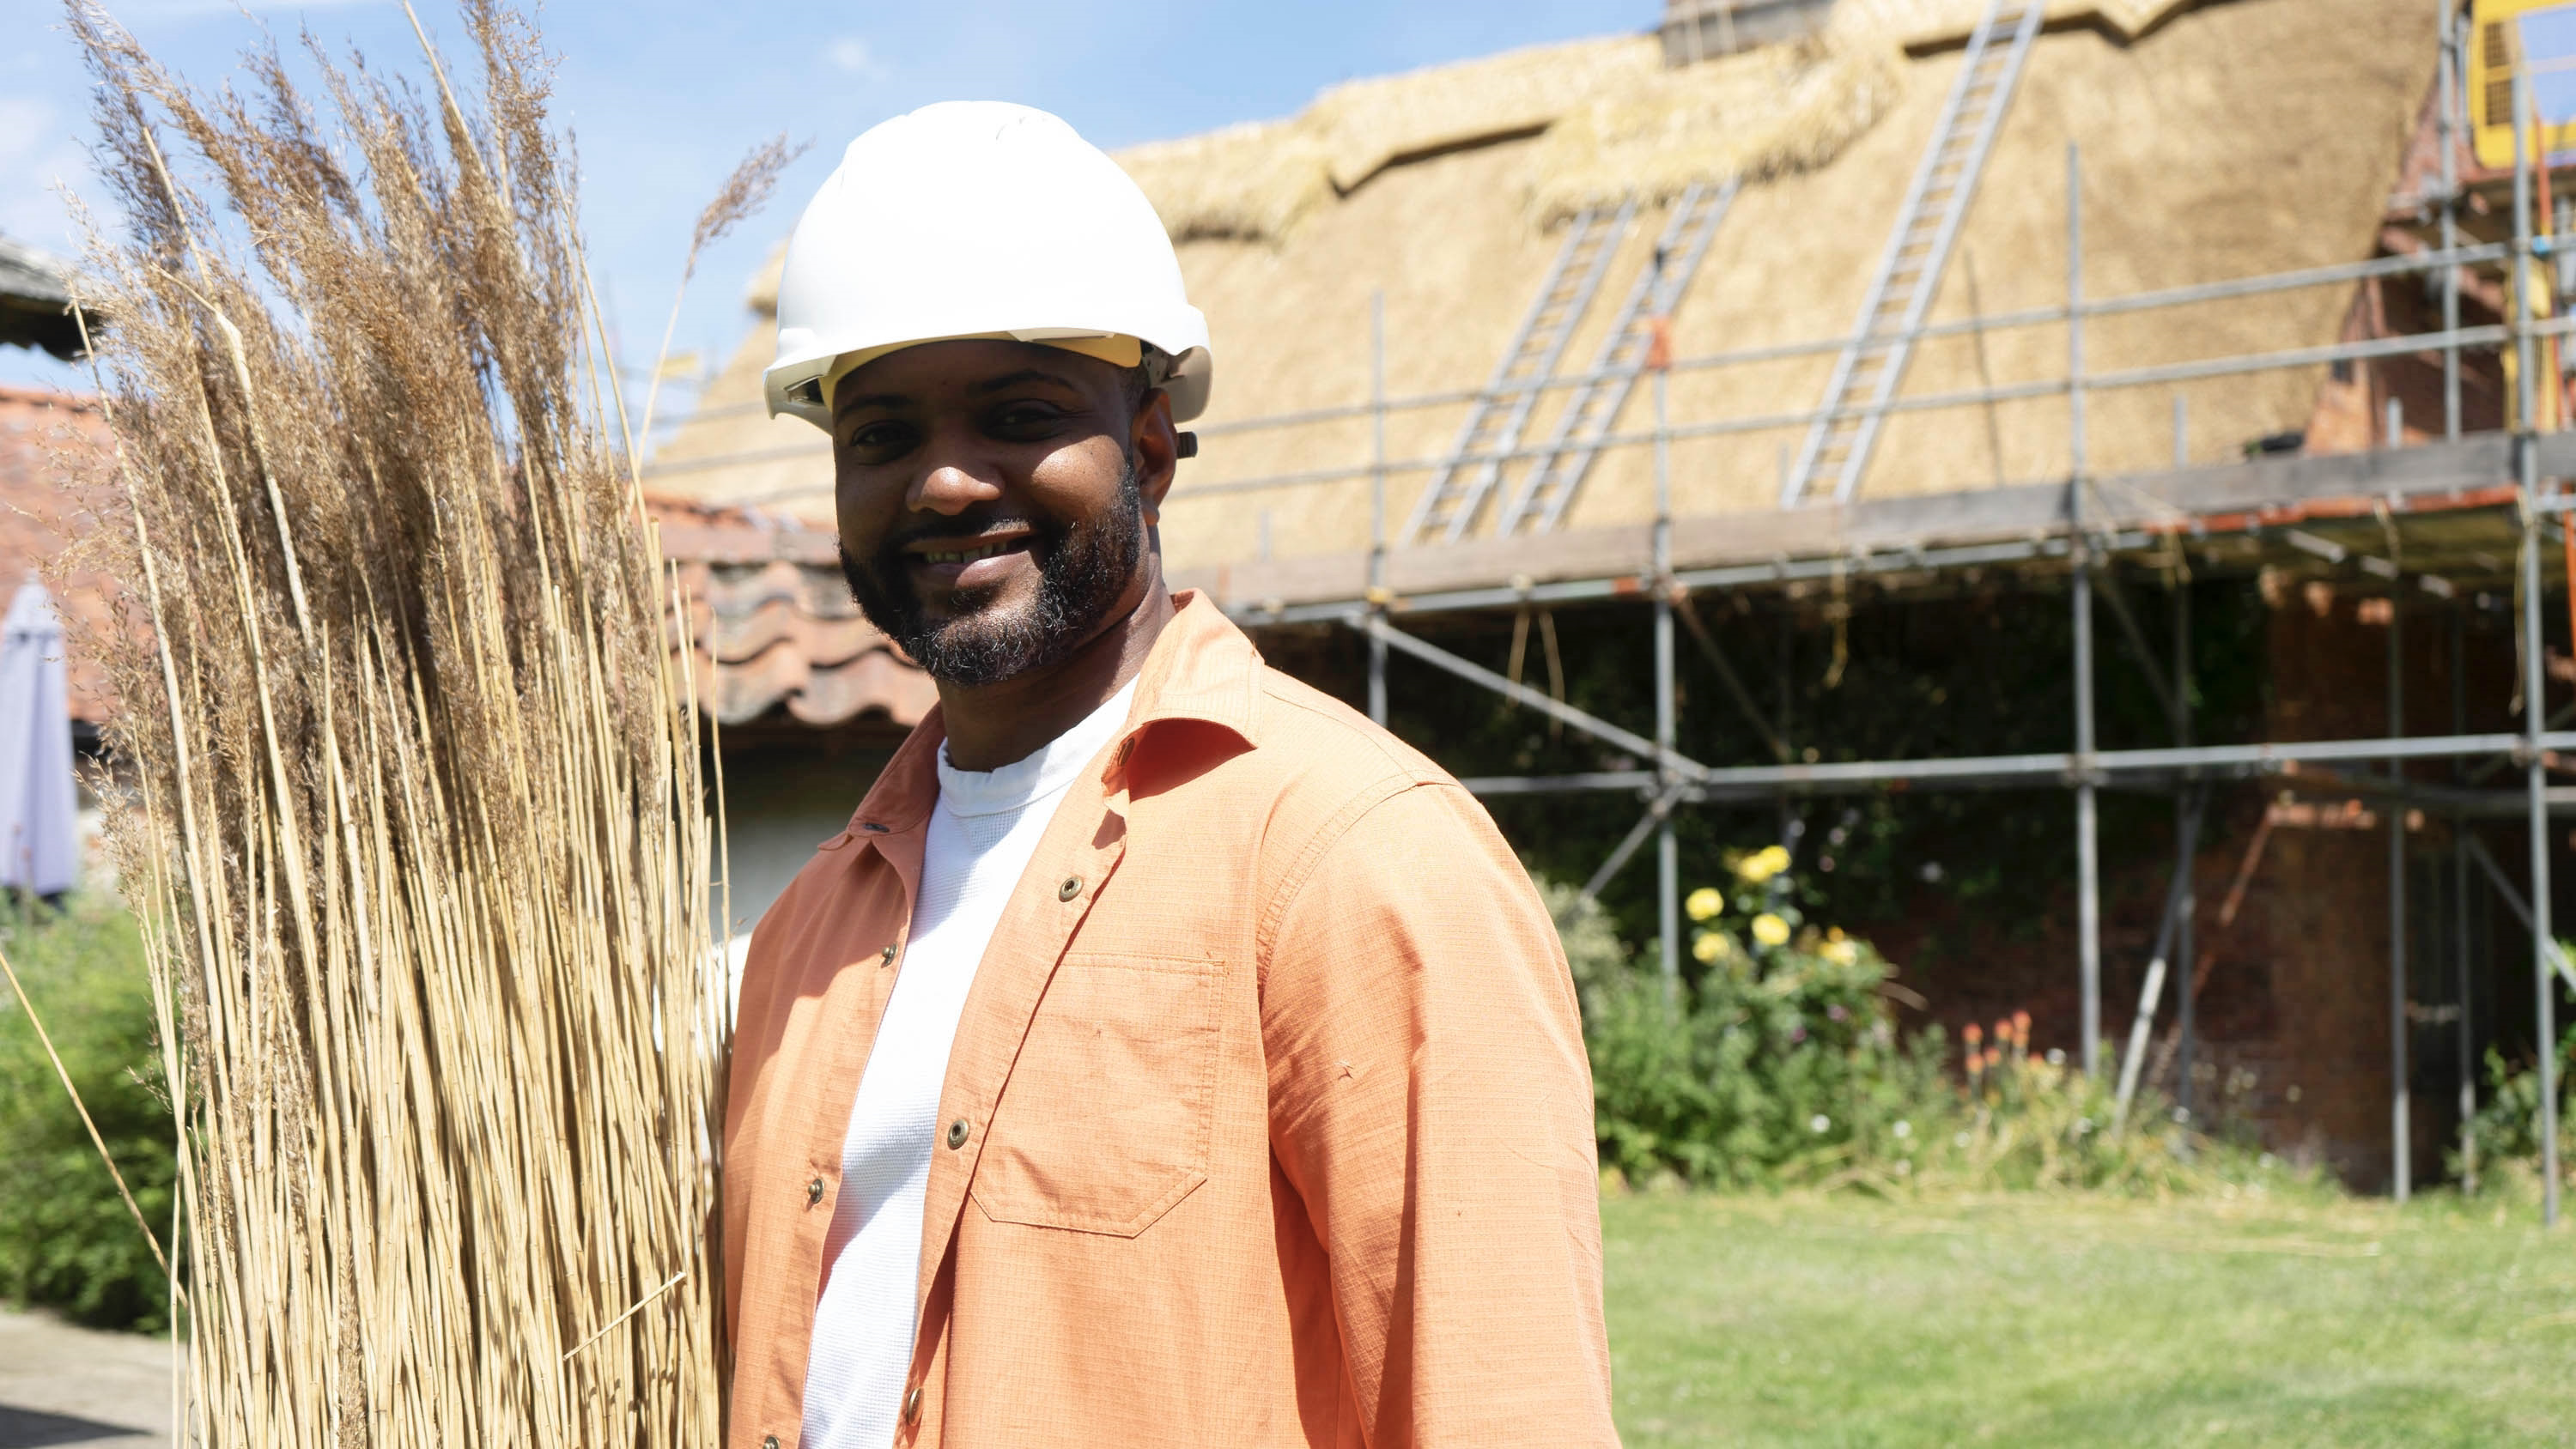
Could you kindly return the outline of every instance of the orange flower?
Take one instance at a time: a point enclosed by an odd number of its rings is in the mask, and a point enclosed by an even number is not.
[[[1977,1024],[1972,1022],[1964,1026],[1962,1033],[1963,1041],[1973,1048],[1983,1040],[1983,1033],[1981,1027]]]
[[[2013,1018],[2016,1045],[2026,1051],[2028,1047],[2031,1016],[2027,1010],[2015,1011]]]

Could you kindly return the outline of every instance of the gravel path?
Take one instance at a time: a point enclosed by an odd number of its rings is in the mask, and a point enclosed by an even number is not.
[[[47,1315],[0,1310],[0,1449],[48,1449],[52,1446],[75,1446],[79,1449],[165,1449],[171,1442],[172,1344],[168,1339],[94,1331],[67,1325]]]

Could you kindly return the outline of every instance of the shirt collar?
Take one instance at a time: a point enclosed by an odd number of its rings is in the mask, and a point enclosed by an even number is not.
[[[1258,748],[1255,723],[1262,662],[1256,647],[1219,608],[1196,590],[1175,594],[1175,613],[1155,643],[1139,677],[1136,702],[1124,734],[1132,737],[1149,725],[1168,720],[1189,720],[1214,725],[1234,735],[1247,748]]]
[[[1246,749],[1258,747],[1255,719],[1262,664],[1258,650],[1221,609],[1196,590],[1174,594],[1175,613],[1157,639],[1136,681],[1134,702],[1111,768],[1123,761],[1133,738],[1157,722],[1184,720],[1213,725],[1233,735]],[[862,841],[921,827],[937,799],[937,753],[945,738],[944,705],[934,705],[897,750],[851,819],[850,832]]]

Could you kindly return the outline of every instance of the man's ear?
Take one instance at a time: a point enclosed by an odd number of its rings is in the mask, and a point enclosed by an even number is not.
[[[1180,436],[1172,419],[1168,394],[1159,388],[1148,392],[1133,413],[1129,447],[1134,463],[1145,520],[1150,525],[1159,523],[1159,509],[1175,482],[1177,461],[1182,455]]]

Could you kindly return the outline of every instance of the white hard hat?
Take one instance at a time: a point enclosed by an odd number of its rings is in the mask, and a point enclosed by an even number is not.
[[[1187,299],[1177,258],[1153,206],[1117,164],[1050,113],[1007,103],[948,101],[885,121],[857,137],[800,218],[788,244],[778,291],[777,357],[763,375],[768,408],[829,427],[827,380],[855,362],[920,342],[1003,336],[1110,357],[1130,338],[1159,352],[1175,421],[1186,421],[1204,410],[1212,372],[1206,321]]]

